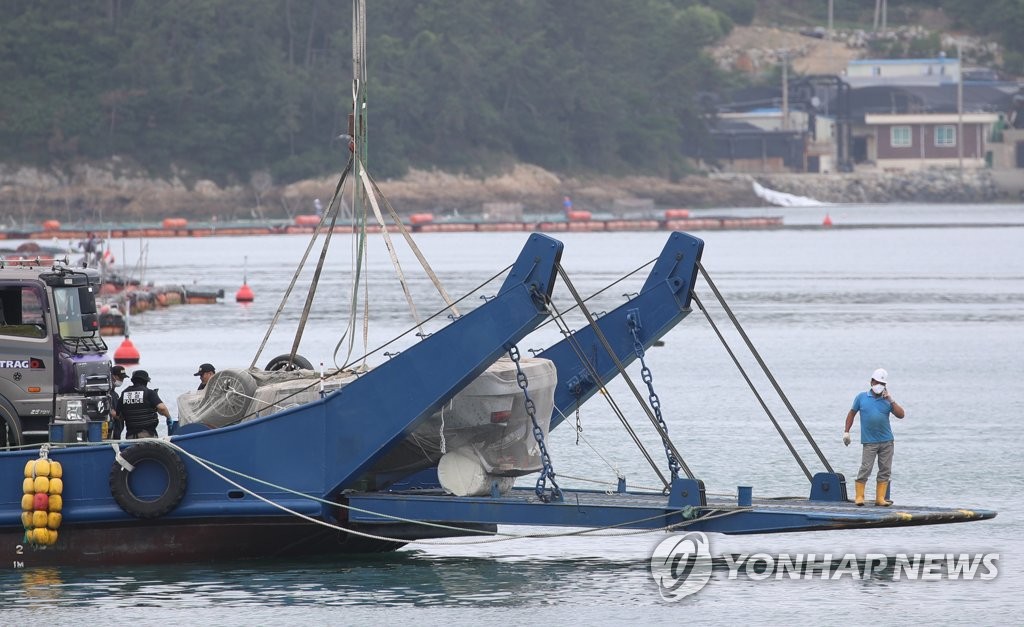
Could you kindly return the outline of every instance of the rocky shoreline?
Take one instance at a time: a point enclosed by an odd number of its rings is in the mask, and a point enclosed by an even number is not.
[[[911,172],[862,172],[847,174],[726,174],[694,175],[675,180],[644,176],[610,177],[562,177],[534,166],[520,164],[504,173],[485,178],[415,170],[402,179],[379,181],[382,190],[399,213],[430,211],[443,215],[456,212],[462,215],[479,214],[487,203],[514,203],[528,213],[559,212],[565,195],[572,197],[575,208],[596,211],[628,212],[631,208],[670,207],[691,208],[764,206],[764,202],[753,193],[753,181],[774,190],[834,203],[949,202],[982,203],[1012,200],[999,192],[988,170],[933,169]],[[202,220],[218,219],[284,218],[313,213],[314,199],[328,200],[337,182],[333,176],[286,185],[218,185],[212,181],[178,176],[158,180],[132,173],[115,163],[101,165],[82,165],[64,173],[0,165],[0,215],[8,216],[3,226],[37,223],[52,218],[70,223],[158,221],[168,217]]]
[[[788,193],[834,203],[896,203],[905,202],[928,203],[990,203],[1010,200],[997,186],[989,170],[966,170],[962,172],[955,168],[934,168],[910,172],[882,172],[835,174],[787,174],[757,175],[756,180],[763,186]]]

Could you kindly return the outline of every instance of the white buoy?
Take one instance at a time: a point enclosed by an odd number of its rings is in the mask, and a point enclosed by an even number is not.
[[[442,487],[456,496],[483,496],[490,495],[492,483],[497,481],[499,493],[503,495],[512,489],[515,481],[514,477],[497,476],[488,474],[476,455],[470,447],[464,447],[449,452],[442,456],[438,466],[438,477]]]

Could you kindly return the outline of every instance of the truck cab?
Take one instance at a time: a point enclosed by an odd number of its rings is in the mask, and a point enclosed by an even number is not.
[[[101,426],[109,418],[110,366],[106,345],[100,336],[95,297],[98,292],[99,275],[95,270],[58,263],[48,266],[23,260],[19,262],[0,262],[0,449],[51,442],[95,441],[102,438]]]

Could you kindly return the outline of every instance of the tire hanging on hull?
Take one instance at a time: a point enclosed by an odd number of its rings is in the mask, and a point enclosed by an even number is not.
[[[159,464],[166,473],[168,483],[161,495],[155,499],[142,499],[132,491],[129,481],[130,473],[117,462],[113,464],[109,477],[109,484],[112,496],[120,507],[127,513],[142,519],[156,518],[165,515],[174,510],[183,498],[187,489],[188,482],[187,471],[183,462],[176,452],[166,446],[153,442],[143,442],[133,445],[122,453],[123,459],[134,466],[149,463]]]

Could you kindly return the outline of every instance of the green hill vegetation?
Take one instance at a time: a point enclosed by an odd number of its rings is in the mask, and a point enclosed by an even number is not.
[[[414,165],[483,173],[511,162],[527,162],[558,172],[649,172],[671,177],[682,173],[682,145],[705,142],[706,94],[726,88],[734,79],[720,72],[701,51],[739,24],[796,14],[821,25],[825,1],[737,0],[375,0],[370,3],[368,29],[371,167],[379,176],[398,176]],[[346,148],[336,137],[347,130],[351,69],[351,12],[348,3],[324,0],[5,0],[0,6],[0,163],[60,167],[80,160],[129,159],[156,176],[181,168],[224,183],[248,182],[257,174],[280,184],[336,170]],[[1009,64],[1024,60],[1024,0],[942,0],[948,17],[963,27],[990,34],[1006,47]],[[840,24],[863,19],[865,1],[834,0]],[[890,22],[937,3],[889,1]]]

